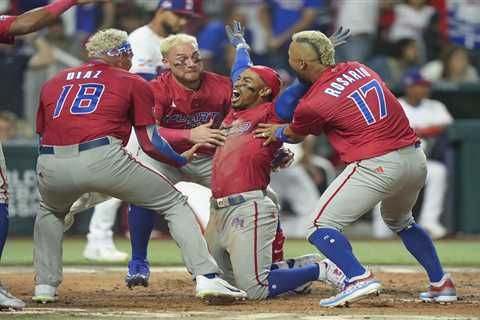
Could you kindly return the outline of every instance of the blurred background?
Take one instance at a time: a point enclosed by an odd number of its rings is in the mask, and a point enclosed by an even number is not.
[[[356,60],[369,66],[379,73],[401,101],[412,126],[420,137],[429,159],[429,178],[415,209],[417,220],[436,238],[480,234],[480,87],[479,82],[480,60],[480,0],[473,0],[196,0],[194,4],[199,17],[189,22],[186,32],[197,37],[207,70],[228,75],[234,54],[224,31],[224,25],[236,18],[247,27],[247,40],[251,45],[253,62],[279,69],[286,85],[294,78],[289,68],[287,50],[292,34],[301,30],[316,29],[330,35],[339,25],[351,29],[350,42],[337,50],[337,61]],[[0,139],[3,145],[9,172],[11,235],[31,236],[38,203],[35,168],[37,143],[34,128],[39,92],[43,83],[61,69],[81,64],[87,58],[83,46],[89,36],[99,29],[113,27],[130,32],[148,23],[155,15],[157,0],[115,0],[108,4],[77,7],[67,12],[54,25],[35,35],[19,38],[15,46],[0,45],[0,74],[8,75],[0,78]],[[293,167],[272,175],[272,186],[279,194],[283,207],[281,220],[288,238],[302,238],[305,223],[319,196],[344,166],[324,137],[312,137],[303,144],[289,147],[297,154]],[[388,238],[392,235],[379,218],[378,210],[374,210],[347,231],[361,237]],[[17,14],[47,4],[48,0],[0,0],[0,14]],[[85,234],[88,230],[90,213],[79,215],[69,234]],[[119,211],[114,233],[124,236],[127,229],[124,205]],[[167,228],[160,228],[162,237],[168,237]]]

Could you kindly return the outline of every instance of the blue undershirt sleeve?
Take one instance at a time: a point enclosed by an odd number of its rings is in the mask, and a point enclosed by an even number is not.
[[[164,156],[176,162],[182,166],[186,164],[187,164],[187,162],[186,158],[177,153],[170,145],[167,141],[158,134],[158,130],[153,126],[153,131],[151,141],[153,146]]]
[[[232,83],[235,83],[238,79],[240,75],[244,70],[253,65],[247,48],[243,47],[241,47],[236,49],[235,60],[231,70],[231,77]]]
[[[300,82],[297,78],[290,86],[285,89],[282,93],[275,101],[275,110],[278,117],[282,120],[286,122],[291,122],[293,118],[294,111],[299,101],[308,90],[311,87],[307,84]]]

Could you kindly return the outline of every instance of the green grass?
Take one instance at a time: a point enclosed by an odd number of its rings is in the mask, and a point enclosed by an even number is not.
[[[416,265],[415,261],[405,249],[400,241],[385,241],[364,240],[351,242],[355,253],[363,264],[403,265]],[[439,255],[444,265],[454,267],[480,267],[480,245],[478,241],[472,240],[447,240],[435,242]],[[152,265],[159,266],[179,266],[183,264],[179,250],[174,242],[170,240],[151,240],[149,250],[149,258]],[[15,265],[32,266],[32,239],[8,239],[1,265]],[[64,259],[65,265],[93,265],[90,261],[83,258],[82,254],[86,240],[82,239],[66,239],[64,243]],[[300,240],[287,240],[285,248],[286,256],[290,257],[315,252],[315,248],[306,241]],[[129,252],[129,242],[125,239],[117,239],[116,244],[119,249]],[[120,263],[116,265],[125,265],[125,263]]]

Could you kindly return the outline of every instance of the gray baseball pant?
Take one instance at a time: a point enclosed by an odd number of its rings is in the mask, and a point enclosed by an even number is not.
[[[211,253],[224,273],[222,277],[230,283],[235,283],[237,287],[246,291],[249,299],[266,299],[269,292],[267,279],[270,271],[272,260],[272,244],[276,235],[278,220],[278,208],[264,191],[259,190],[230,195],[234,197],[242,195],[246,202],[236,205],[232,205],[222,208],[215,207],[212,200],[211,213],[205,236]]]
[[[34,230],[34,264],[36,273],[35,284],[44,284],[57,287],[62,281],[62,249],[64,218],[73,203],[84,193],[97,192],[110,195],[132,204],[153,210],[165,216],[172,236],[179,246],[187,268],[194,278],[198,275],[210,273],[222,273],[210,255],[205,241],[195,220],[193,212],[186,202],[186,198],[174,188],[172,183],[163,176],[136,161],[122,146],[118,139],[110,138],[110,144],[81,152],[78,151],[78,145],[54,147],[55,154],[39,155],[37,169],[40,197],[40,208],[36,218]]]
[[[320,198],[316,208],[311,217],[307,238],[318,228],[325,227],[333,228],[341,231],[346,226],[354,222],[380,202],[382,218],[390,229],[395,232],[399,232],[413,223],[412,209],[418,197],[419,192],[424,185],[427,173],[426,158],[422,149],[411,145],[383,155],[349,164],[327,189]]]

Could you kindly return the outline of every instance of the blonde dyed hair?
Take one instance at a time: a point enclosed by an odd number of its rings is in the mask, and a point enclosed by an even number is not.
[[[161,41],[160,50],[163,57],[166,57],[169,51],[174,47],[178,45],[183,45],[187,44],[191,45],[196,49],[198,49],[198,43],[195,37],[185,34],[181,33],[179,34],[171,35]]]
[[[88,42],[86,44],[86,48],[89,57],[98,57],[102,55],[107,51],[111,49],[117,48],[123,44],[124,42],[128,41],[128,36],[127,32],[121,30],[110,28],[112,29],[108,29],[99,31],[89,38]]]
[[[327,65],[335,65],[335,51],[334,46],[330,39],[326,35],[319,31],[303,31],[296,33],[292,36],[292,40],[298,43],[302,43],[308,45],[314,51],[322,64]]]

